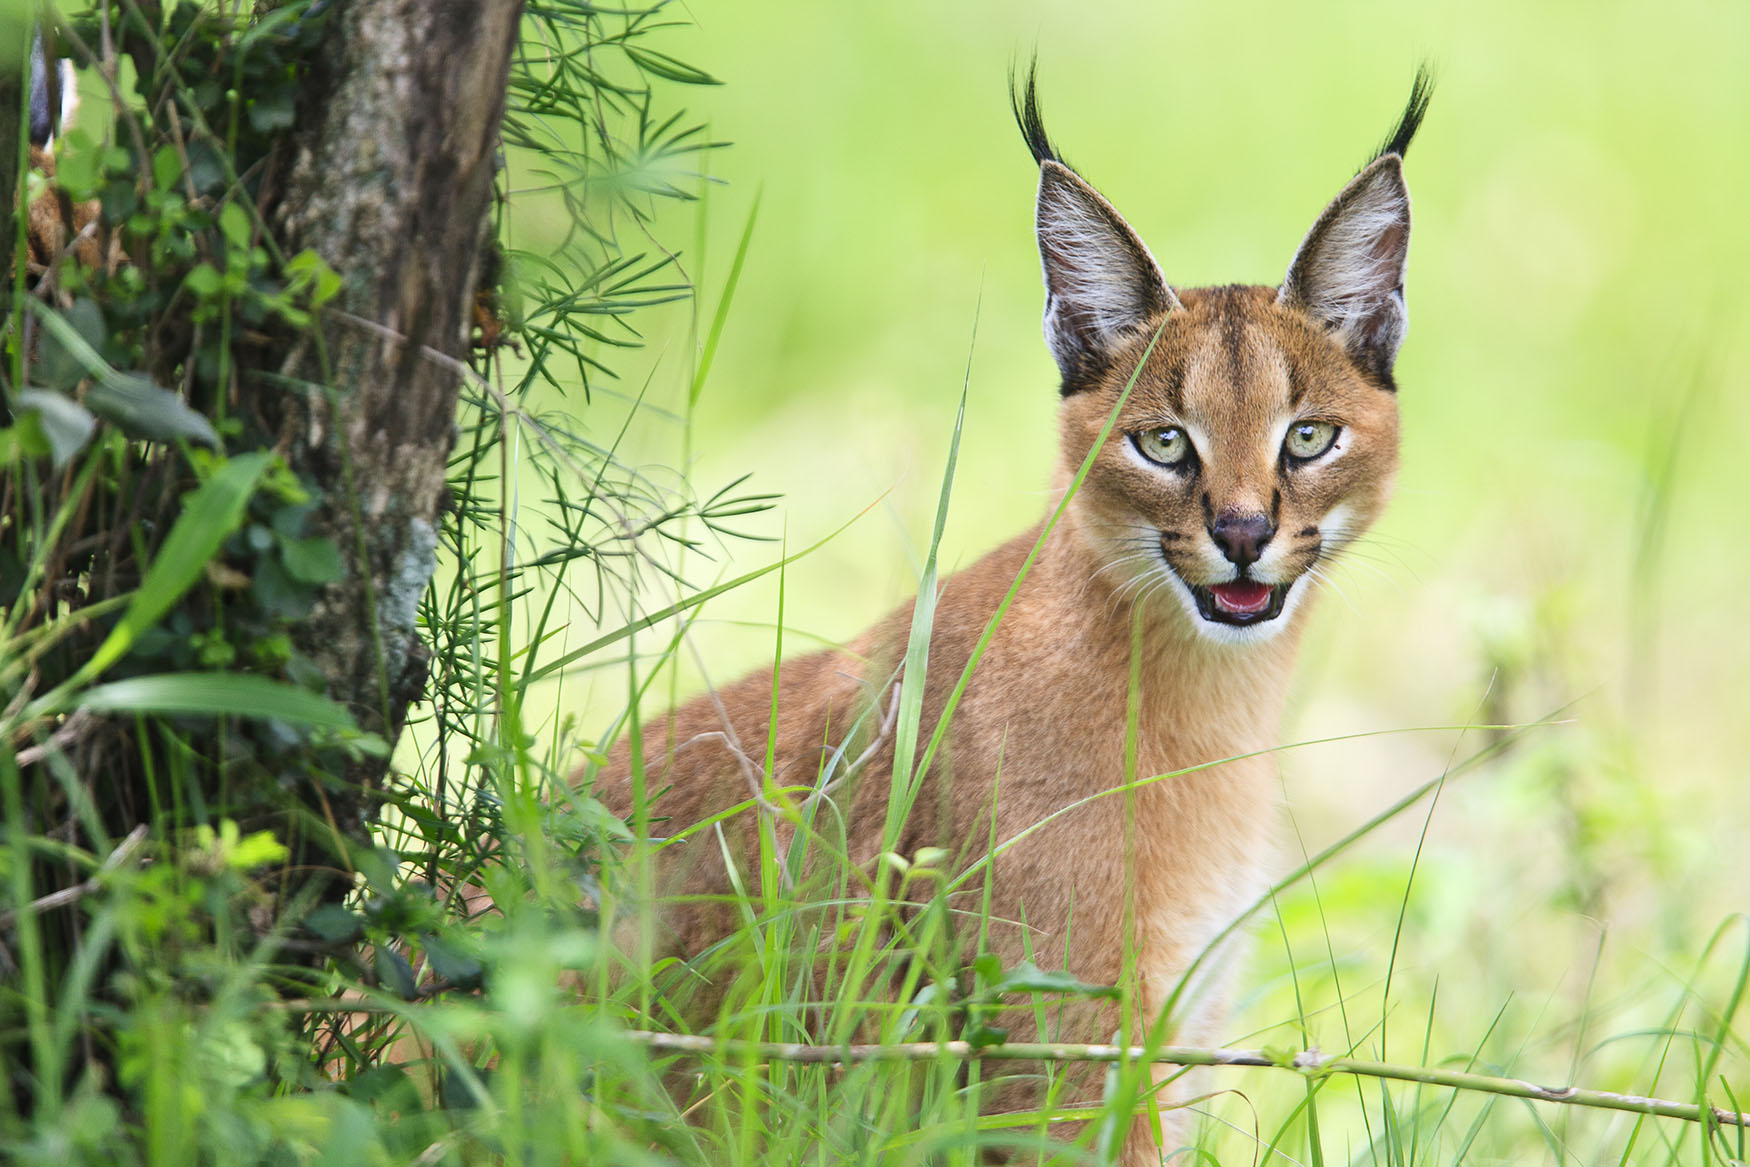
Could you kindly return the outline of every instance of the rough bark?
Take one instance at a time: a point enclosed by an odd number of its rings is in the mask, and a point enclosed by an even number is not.
[[[286,354],[280,368],[304,389],[284,389],[282,443],[295,470],[327,492],[315,527],[335,539],[349,565],[349,576],[326,589],[298,634],[301,648],[330,678],[330,694],[350,707],[361,725],[394,740],[425,682],[427,657],[415,629],[416,605],[436,565],[437,529],[460,385],[454,367],[433,356],[463,359],[482,254],[510,59],[522,9],[522,0],[351,0],[333,14],[325,62],[307,85],[296,152],[276,210],[288,254],[313,247],[346,281],[325,319],[322,346],[303,341]],[[350,775],[355,805],[333,808],[354,838],[369,808],[363,795],[381,776],[381,763],[364,762]]]

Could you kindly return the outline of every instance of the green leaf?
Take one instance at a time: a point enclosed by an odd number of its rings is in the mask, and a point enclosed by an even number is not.
[[[190,293],[201,298],[216,297],[223,287],[223,276],[209,263],[203,262],[190,270],[184,281],[184,285]]]
[[[281,555],[286,572],[295,579],[307,584],[320,585],[341,579],[345,575],[344,565],[334,539],[324,536],[314,536],[309,538],[281,540]]]
[[[77,675],[79,681],[91,679],[125,655],[142,633],[155,624],[203,574],[206,564],[242,522],[250,496],[274,456],[268,451],[255,451],[228,460],[212,478],[184,497],[182,508],[122,618]]]
[[[137,374],[118,372],[106,362],[74,323],[33,297],[26,302],[44,327],[45,334],[61,346],[72,359],[98,381],[87,393],[84,404],[94,413],[116,422],[128,435],[157,440],[188,438],[217,446],[217,438],[208,419],[190,409],[180,397]]]
[[[218,439],[209,419],[189,407],[177,394],[154,384],[149,378],[136,374],[115,374],[96,383],[87,390],[85,402],[92,411],[115,423],[128,437],[159,441],[170,441],[181,438],[217,447]]]
[[[295,110],[293,89],[288,86],[260,94],[250,101],[247,112],[251,127],[254,131],[264,134],[290,128],[294,123]]]
[[[188,144],[189,166],[189,180],[199,192],[209,192],[217,190],[227,182],[227,169],[218,147],[206,138],[197,138]]]
[[[717,79],[705,72],[660,52],[623,43],[621,48],[641,69],[654,75],[685,84],[712,85],[722,84]]]
[[[270,11],[258,18],[238,39],[239,49],[247,50],[264,40],[280,35],[286,26],[295,26],[297,22],[308,18],[306,13],[298,7],[290,7]]]
[[[458,950],[432,933],[424,933],[419,937],[430,967],[437,975],[462,989],[472,989],[480,986],[484,973],[484,967],[481,961]]]
[[[61,393],[39,389],[25,389],[14,395],[13,404],[14,410],[34,412],[40,428],[50,447],[50,457],[56,470],[63,466],[82,449],[95,430],[96,420],[82,405]]]
[[[183,172],[182,162],[175,148],[171,146],[166,146],[159,149],[153,157],[153,174],[155,186],[161,190],[167,190],[173,187]]]
[[[68,129],[60,138],[56,160],[55,181],[74,202],[82,202],[95,196],[105,176],[105,150],[82,126]]]
[[[239,251],[246,251],[251,245],[252,226],[248,213],[235,201],[226,203],[220,212],[218,223],[221,231],[232,248]]]
[[[290,855],[289,851],[269,830],[260,830],[231,841],[226,852],[227,863],[233,870],[244,871],[282,861]],[[235,824],[225,819],[226,824],[235,830]]]
[[[374,967],[381,986],[407,1000],[414,999],[418,993],[412,968],[405,956],[392,948],[379,946],[375,950]]]
[[[266,611],[276,616],[292,620],[300,619],[309,613],[314,603],[314,589],[294,580],[276,557],[268,556],[257,560],[252,574],[251,591],[256,601]]]
[[[310,303],[315,306],[321,306],[333,298],[342,287],[341,277],[312,249],[304,249],[286,262],[285,269],[290,287],[295,291],[309,286]]]
[[[981,1022],[968,1027],[963,1033],[963,1037],[974,1050],[1004,1044],[1009,1036],[1007,1028],[989,1025]]]
[[[324,940],[333,943],[347,943],[358,940],[363,934],[363,920],[355,913],[337,904],[324,904],[306,915],[303,921],[304,926]]]
[[[107,365],[99,360],[94,370],[82,356],[86,351],[95,354],[101,350],[107,338],[107,329],[100,309],[91,299],[82,297],[73,302],[62,315],[83,345],[77,353],[61,341],[59,331],[46,327],[37,346],[38,352],[30,371],[30,380],[37,384],[57,389],[70,389],[89,376],[98,375],[107,370]]]
[[[354,721],[344,706],[324,696],[266,677],[251,674],[190,672],[146,675],[95,686],[78,698],[78,707],[104,713],[146,713],[192,716],[231,716],[280,719],[295,723],[337,729],[354,729]]]
[[[1059,970],[1043,971],[1031,962],[1023,962],[991,983],[988,990],[993,993],[1061,993],[1093,998],[1116,998],[1120,991],[1114,986],[1096,985],[1081,981],[1066,971]]]

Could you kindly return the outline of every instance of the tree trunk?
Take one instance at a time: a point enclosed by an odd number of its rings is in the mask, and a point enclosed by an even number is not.
[[[361,726],[395,741],[410,705],[424,690],[428,657],[415,628],[416,607],[433,572],[460,381],[455,362],[466,358],[472,304],[484,251],[510,59],[522,10],[522,0],[349,0],[333,16],[323,61],[306,85],[294,158],[275,212],[289,256],[310,247],[344,277],[344,288],[326,311],[319,345],[304,337],[284,351],[279,370],[291,379],[255,391],[280,395],[281,443],[295,471],[326,493],[311,532],[333,536],[350,568],[346,577],[326,588],[298,633],[299,647],[329,676],[330,694],[350,707]],[[358,839],[386,761],[366,758],[348,775],[349,805],[332,808],[345,835]]]

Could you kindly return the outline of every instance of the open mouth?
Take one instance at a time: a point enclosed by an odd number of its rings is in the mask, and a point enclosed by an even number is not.
[[[1291,584],[1268,585],[1254,580],[1244,579],[1208,587],[1192,585],[1190,589],[1202,617],[1209,621],[1236,626],[1246,626],[1265,622],[1280,616]]]

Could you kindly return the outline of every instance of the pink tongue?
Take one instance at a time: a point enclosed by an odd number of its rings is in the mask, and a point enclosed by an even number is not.
[[[1268,585],[1252,581],[1244,581],[1211,586],[1211,591],[1219,608],[1226,612],[1234,614],[1252,614],[1264,610],[1269,604],[1273,589]]]

